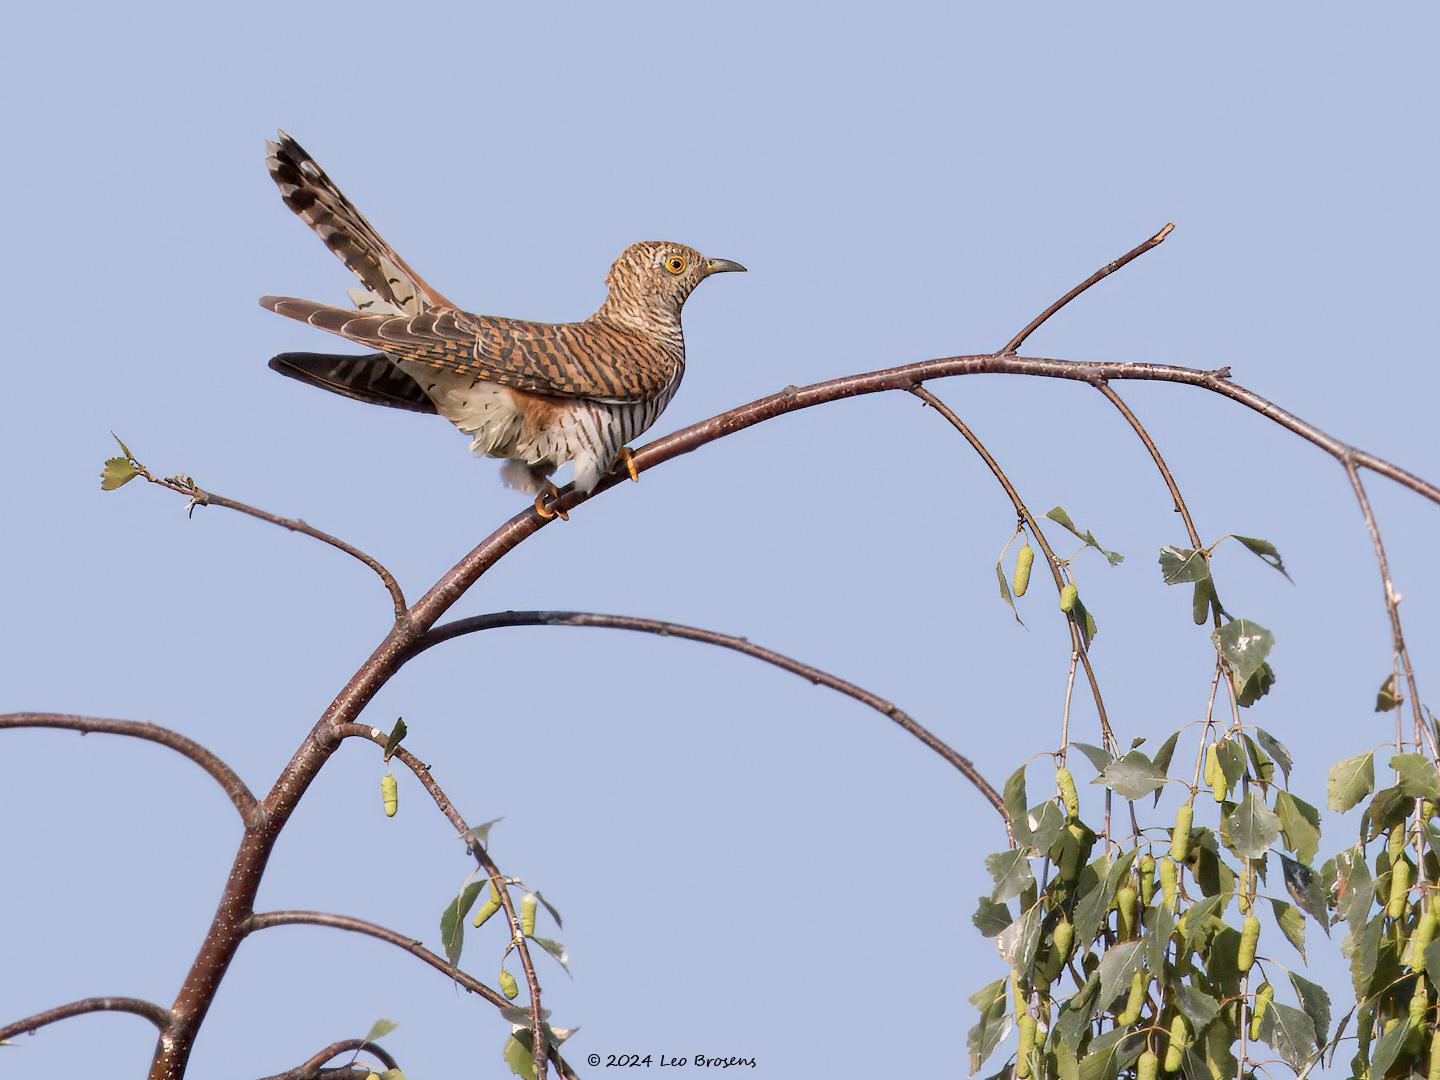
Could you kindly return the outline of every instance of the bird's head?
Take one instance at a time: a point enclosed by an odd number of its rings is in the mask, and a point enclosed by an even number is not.
[[[707,258],[692,248],[672,242],[646,241],[630,245],[617,258],[606,277],[609,294],[598,315],[644,327],[678,327],[681,307],[698,284],[712,274],[746,270],[744,266],[730,260]]]

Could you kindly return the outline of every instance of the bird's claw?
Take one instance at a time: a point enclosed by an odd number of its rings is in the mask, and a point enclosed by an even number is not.
[[[561,521],[569,521],[568,513],[561,509],[555,504],[560,496],[560,490],[552,483],[547,482],[544,488],[536,495],[534,507],[538,515],[543,519],[548,521],[558,517]]]
[[[639,471],[635,463],[633,451],[628,447],[622,447],[619,452],[618,457],[625,469],[631,481],[635,482],[639,482]]]

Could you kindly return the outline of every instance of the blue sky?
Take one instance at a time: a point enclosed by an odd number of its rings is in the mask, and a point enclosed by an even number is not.
[[[331,343],[255,305],[264,292],[342,302],[350,276],[281,204],[263,166],[263,141],[281,126],[300,139],[400,252],[443,292],[479,311],[561,321],[593,310],[612,257],[634,239],[673,238],[751,269],[704,285],[685,310],[690,369],[657,434],[782,387],[920,358],[996,348],[1054,296],[1171,220],[1172,238],[1058,316],[1028,343],[1033,354],[1216,366],[1335,434],[1434,478],[1440,473],[1431,420],[1440,381],[1424,343],[1433,323],[1436,145],[1417,119],[1435,98],[1433,10],[1209,6],[1203,15],[1154,6],[762,4],[695,5],[249,4],[16,9],[0,52],[10,154],[2,279],[12,318],[0,418],[9,622],[0,705],[156,720],[202,740],[263,791],[325,705],[386,630],[387,599],[362,566],[295,536],[139,486],[102,496],[96,481],[114,429],[154,468],[337,532],[386,561],[414,596],[522,503],[446,424],[313,393],[266,370],[270,354]],[[953,771],[868,710],[741,658],[674,641],[550,628],[500,630],[427,653],[383,691],[365,717],[382,728],[405,715],[411,742],[473,822],[500,816],[492,853],[560,906],[576,978],[541,967],[557,1023],[582,1026],[571,1053],[754,1056],[757,1076],[877,1075],[917,1052],[960,1069],[971,992],[1002,969],[968,920],[1004,831]],[[1068,652],[1050,595],[1035,591],[1020,629],[994,594],[993,563],[1014,522],[1004,496],[958,436],[906,395],[843,402],[769,423],[650,473],[522,545],[456,611],[551,607],[650,615],[746,635],[889,696],[1002,781],[1019,760],[1055,746]],[[7,873],[2,1017],[101,992],[172,1000],[203,934],[239,837],[232,808],[198,769],[151,746],[38,731],[3,735]],[[1294,586],[1235,548],[1216,560],[1227,605],[1275,630],[1279,686],[1253,716],[1297,752],[1296,791],[1319,803],[1328,765],[1387,738],[1371,704],[1390,657],[1377,573],[1342,471],[1320,453],[1234,405],[1183,387],[1120,388],[1160,441],[1207,539],[1237,531],[1277,543]],[[1183,534],[1144,450],[1101,396],[1076,385],[983,376],[933,387],[975,427],[1037,510],[1060,503],[1127,561],[1077,564],[1100,629],[1094,660],[1120,737],[1160,739],[1203,709],[1212,649],[1154,563]],[[193,1075],[237,1078],[278,1071],[385,1015],[402,1025],[387,1041],[411,1076],[499,1075],[500,1020],[397,949],[319,929],[274,929],[241,950],[197,1048]],[[280,841],[259,904],[346,911],[436,943],[438,913],[468,872],[460,845],[405,777],[395,820],[381,815],[376,754],[360,745],[336,754]],[[1440,661],[1440,578],[1432,571],[1435,506],[1372,480],[1423,689]],[[6,1073],[29,1080],[106,1066],[136,1076],[154,1041],[141,1020],[112,1015],[71,1021],[6,1050]],[[1346,988],[1342,962],[1311,928],[1313,970],[1336,992]],[[465,965],[493,982],[499,937],[475,936]],[[1333,819],[1321,851],[1340,848],[1356,822]]]

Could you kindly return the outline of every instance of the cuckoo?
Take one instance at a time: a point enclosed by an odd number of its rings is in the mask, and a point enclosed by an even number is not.
[[[289,297],[263,296],[261,306],[376,350],[361,354],[284,353],[269,361],[273,370],[320,388],[369,403],[443,416],[470,437],[474,454],[506,459],[500,474],[506,485],[535,494],[535,507],[543,517],[555,517],[553,472],[573,461],[575,489],[587,493],[620,462],[637,479],[627,443],[649,428],[676,393],[686,365],[680,310],[695,287],[712,274],[746,269],[734,261],[708,258],[678,243],[647,241],[628,246],[609,269],[605,302],[583,322],[552,324],[476,314],[461,310],[418,276],[383,239],[295,140],[283,132],[268,144],[267,166],[285,202],[357,276],[361,287],[348,290],[356,310]]]

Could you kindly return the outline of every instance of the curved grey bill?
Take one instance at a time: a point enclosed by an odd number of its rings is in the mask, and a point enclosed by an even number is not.
[[[707,274],[727,272],[746,272],[746,267],[732,260],[720,259],[708,259],[706,265]]]

